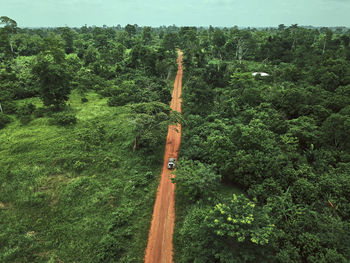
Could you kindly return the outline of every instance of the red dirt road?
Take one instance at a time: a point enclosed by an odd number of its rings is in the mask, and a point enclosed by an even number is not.
[[[171,183],[170,176],[171,171],[167,167],[168,158],[173,157],[177,159],[181,140],[181,124],[176,125],[170,125],[168,129],[167,141],[165,149],[163,165],[160,184],[158,188],[156,200],[154,207],[152,220],[145,257],[145,263],[169,263],[173,262],[173,249],[172,238],[174,229],[175,215],[175,185]],[[176,111],[181,112],[181,105],[182,101],[181,97],[182,85],[182,76],[183,72],[182,59],[183,55],[181,51],[178,51],[178,60],[177,58],[178,68],[177,75],[174,84],[171,103],[171,109]]]

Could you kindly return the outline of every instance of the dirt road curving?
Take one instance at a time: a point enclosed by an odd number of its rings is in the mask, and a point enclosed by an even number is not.
[[[167,169],[167,163],[169,158],[172,157],[177,158],[181,140],[181,125],[170,125],[168,129],[167,141],[165,149],[163,165],[160,184],[158,188],[156,200],[154,207],[153,214],[145,258],[145,263],[169,263],[173,262],[173,249],[172,238],[174,229],[175,213],[175,185],[171,183],[170,176],[171,171]],[[183,72],[182,61],[183,54],[179,49],[177,58],[178,68],[177,75],[174,84],[171,103],[171,109],[176,111],[181,112],[181,106],[182,76]]]

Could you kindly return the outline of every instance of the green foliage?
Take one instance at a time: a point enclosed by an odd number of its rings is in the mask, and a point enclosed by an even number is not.
[[[152,39],[152,31],[151,27],[143,27],[142,32],[142,39],[145,44],[149,44]]]
[[[62,113],[53,114],[50,120],[50,124],[64,126],[73,125],[77,123],[77,119],[75,115],[71,113],[60,112]]]
[[[0,113],[0,129],[4,128],[7,124],[11,122],[11,121],[10,117],[2,113]]]
[[[74,35],[73,31],[70,28],[66,27],[62,27],[64,28],[59,28],[59,31],[61,35],[65,42],[65,52],[68,54],[72,53],[74,50],[73,45]]]
[[[216,174],[213,171],[209,165],[209,167],[198,161],[182,160],[178,163],[176,173],[176,177],[172,178],[172,182],[176,184],[176,191],[178,198],[184,201],[189,202],[195,202],[201,199],[210,198],[214,195],[219,185],[221,180],[221,176]]]
[[[162,40],[161,44],[164,49],[170,51],[174,51],[177,46],[179,42],[179,38],[178,35],[172,32],[166,33]]]
[[[170,117],[170,107],[160,102],[151,102],[149,103],[144,103],[134,104],[130,106],[132,112],[130,116],[130,120],[132,125],[132,132],[135,136],[135,139],[133,147],[135,151],[137,149],[142,149],[144,154],[150,152],[155,153],[153,152],[159,151],[160,147],[163,146],[164,141],[163,139],[166,135],[167,129],[169,124],[175,120]]]
[[[88,65],[98,61],[99,57],[99,53],[97,49],[91,46],[86,50],[85,54],[84,59],[86,65]]]
[[[32,97],[37,95],[38,93],[37,83],[36,82],[32,72],[32,69],[35,59],[34,57],[17,57],[15,60],[13,67],[13,70],[16,74],[17,81],[15,81],[13,86],[14,98],[19,99]]]
[[[136,33],[136,29],[135,25],[128,24],[125,26],[125,30],[129,35],[130,36],[134,36]]]
[[[17,108],[18,108],[16,103],[13,101],[4,101],[6,102],[2,102],[1,105],[4,113],[7,114],[13,114],[17,112]]]
[[[7,126],[0,134],[0,175],[1,179],[0,204],[0,220],[5,226],[0,235],[0,262],[116,262],[141,262],[143,258],[157,185],[160,163],[168,124],[182,121],[181,115],[177,113],[170,114],[169,104],[171,97],[170,93],[176,67],[176,50],[165,51],[161,46],[157,31],[147,27],[142,30],[135,25],[128,25],[125,32],[120,28],[99,27],[31,29],[18,29],[14,20],[1,16],[0,41],[0,100],[4,114],[0,114],[1,126],[15,117],[7,114],[16,114],[19,121]],[[113,104],[113,108],[107,106],[108,97]],[[68,100],[69,106],[63,107]]]
[[[4,25],[5,26],[0,28],[0,53],[4,53],[4,56],[0,56],[0,61],[2,60],[1,58],[4,57],[6,61],[10,59],[14,56],[13,51],[12,45],[10,39],[12,35],[16,33],[17,29],[17,22],[14,20],[6,16],[1,16],[0,19],[0,25]]]
[[[213,244],[213,237],[210,233],[206,227],[203,222],[210,209],[202,206],[195,206],[188,212],[180,229],[179,230],[178,235],[174,235],[174,244],[178,246],[178,255],[174,256],[178,258],[178,262],[206,262],[215,261],[215,255],[211,254],[212,249],[211,248]],[[182,243],[186,243],[186,246],[181,245]]]
[[[199,161],[203,167],[212,167],[214,172],[222,177],[221,187],[205,199],[196,199],[196,191],[188,194],[185,200],[195,199],[197,203],[183,201],[179,186],[177,197],[177,219],[175,231],[175,259],[179,262],[324,262],[336,260],[343,262],[350,261],[350,252],[342,245],[348,242],[350,236],[347,231],[349,224],[348,174],[349,170],[349,112],[349,59],[344,50],[349,50],[346,33],[329,28],[309,29],[293,25],[289,27],[281,25],[278,29],[260,30],[229,28],[194,29],[187,27],[181,29],[181,45],[185,52],[183,102],[184,122],[180,157],[195,162]],[[246,198],[238,197],[237,207],[231,198],[220,199],[220,195],[227,196],[238,187],[252,200],[256,200],[256,207],[251,211],[247,208],[250,201]],[[267,72],[269,77],[253,77],[252,72]],[[197,168],[193,166],[186,174],[194,175]],[[190,184],[196,176],[192,176],[183,183]],[[258,228],[254,226],[260,219],[262,223]],[[212,208],[212,201],[220,206]]]
[[[98,256],[99,258],[99,262],[112,262],[119,261],[128,248],[128,243],[126,242],[131,240],[133,229],[128,226],[128,221],[130,220],[133,213],[133,206],[123,206],[125,207],[120,207],[113,213],[114,221],[109,227],[109,234],[103,237],[99,243],[100,251]]]
[[[188,92],[184,94],[184,101],[185,99],[184,105],[186,111],[186,108],[191,109],[191,113],[201,115],[207,114],[211,110],[213,103],[214,91],[200,78],[194,77],[190,79],[189,78],[187,85],[190,87]],[[205,107],[204,105],[205,102]]]
[[[186,214],[181,227],[177,226],[179,229],[178,235],[175,235],[174,240],[175,246],[179,247],[175,254],[176,261],[181,262],[241,262],[271,262],[271,257],[269,249],[266,245],[257,245],[257,244],[247,240],[243,242],[240,242],[235,238],[217,235],[212,226],[215,219],[212,215],[213,208],[200,203],[191,207]],[[227,223],[226,217],[219,213],[218,220],[221,220],[221,217],[225,217]],[[177,246],[183,242],[185,242],[187,246]],[[236,231],[240,231],[237,226]],[[244,232],[243,228],[241,231]]]
[[[344,149],[348,148],[350,141],[349,135],[347,131],[349,130],[350,126],[350,114],[348,113],[342,114],[342,112],[338,113],[335,113],[329,116],[324,122],[322,126],[322,129],[324,133],[324,142],[334,146],[337,147]]]
[[[22,115],[24,116],[20,116],[19,118],[21,125],[26,125],[30,123],[32,119],[30,115]]]
[[[36,106],[34,104],[30,103],[25,103],[27,104],[22,105],[24,106],[18,107],[17,112],[16,110],[17,115],[22,116],[26,116],[30,115],[36,110]]]
[[[36,75],[39,80],[40,86],[40,96],[45,106],[53,105],[57,108],[59,108],[68,100],[68,96],[71,90],[69,82],[70,76],[65,67],[65,66],[58,58],[56,59],[54,55],[44,55],[42,54],[37,57],[37,61],[33,69],[33,73]]]
[[[123,80],[120,84],[111,86],[104,89],[102,92],[105,96],[109,96],[108,105],[111,106],[123,106],[130,103],[151,102],[156,101],[160,101],[167,104],[169,103],[171,98],[170,94],[169,87],[166,82],[161,81],[153,79],[143,76],[135,76],[135,78],[133,81],[127,80],[129,81]]]
[[[89,101],[81,105],[81,96],[75,92],[71,96],[69,102],[71,110],[78,120],[73,129],[65,129],[48,125],[50,112],[47,108],[43,117],[34,120],[27,126],[21,126],[16,122],[1,130],[0,137],[1,151],[0,156],[1,176],[0,207],[0,221],[4,224],[0,236],[0,261],[6,263],[19,261],[26,262],[54,262],[58,261],[71,262],[113,262],[117,259],[128,262],[142,262],[144,255],[149,225],[151,218],[155,194],[158,182],[155,177],[160,173],[159,162],[152,163],[132,152],[132,148],[123,147],[126,140],[134,140],[129,123],[129,109],[122,107],[117,109],[106,106],[106,99],[100,98],[98,94],[89,92],[85,95]],[[42,105],[39,100],[26,100],[19,105],[33,103],[39,110]]]
[[[35,118],[39,118],[44,117],[47,112],[47,109],[43,108],[36,108],[33,112],[33,114]]]
[[[269,238],[274,228],[269,219],[267,207],[266,207],[260,211],[256,208],[254,203],[250,202],[244,195],[233,195],[233,199],[225,202],[216,204],[214,208],[209,213],[205,220],[208,225],[216,235],[223,237],[232,238],[239,242],[243,242],[247,239],[254,243],[262,245],[269,243]]]

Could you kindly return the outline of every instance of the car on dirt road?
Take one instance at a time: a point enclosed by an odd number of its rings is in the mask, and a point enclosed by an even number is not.
[[[172,170],[175,169],[176,163],[176,159],[174,158],[169,158],[168,161],[168,166],[167,164],[168,169]]]

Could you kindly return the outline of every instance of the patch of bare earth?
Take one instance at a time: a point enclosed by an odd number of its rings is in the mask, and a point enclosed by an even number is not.
[[[177,158],[181,140],[181,124],[169,126],[166,146],[164,155],[163,168],[161,176],[161,180],[158,188],[149,235],[148,242],[145,254],[145,263],[173,263],[173,246],[172,241],[175,218],[175,186],[171,181],[171,173],[166,166],[169,158]],[[181,106],[182,76],[183,72],[182,63],[182,52],[178,50],[178,70],[174,85],[173,93],[172,94],[171,109],[176,111],[181,112]]]

